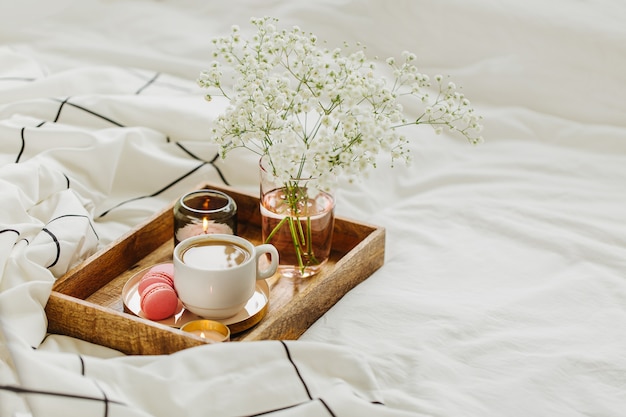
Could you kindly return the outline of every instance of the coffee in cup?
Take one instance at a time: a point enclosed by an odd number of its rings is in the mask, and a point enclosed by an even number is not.
[[[208,234],[191,237],[177,244],[173,252],[174,274],[174,286],[181,301],[187,310],[202,317],[210,319],[224,319],[237,314],[254,294],[257,280],[269,278],[275,273],[278,265],[278,253],[275,247],[269,244],[254,245],[249,241],[239,236],[223,234]],[[258,263],[265,255],[269,255],[269,265]]]
[[[182,262],[188,265],[204,269],[226,269],[238,266],[246,262],[251,256],[250,252],[245,248],[236,243],[218,240],[202,241],[195,245],[188,246],[185,250],[181,252],[181,258]]]

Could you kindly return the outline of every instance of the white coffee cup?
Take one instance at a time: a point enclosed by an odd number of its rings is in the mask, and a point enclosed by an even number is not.
[[[177,244],[173,253],[174,275],[174,286],[181,301],[187,310],[202,317],[210,319],[223,319],[233,316],[243,309],[255,291],[256,281],[269,278],[276,272],[278,265],[278,252],[272,244],[253,245],[250,241],[238,236],[223,234],[207,234],[191,237]],[[259,261],[266,254],[270,255],[269,266],[259,266]]]

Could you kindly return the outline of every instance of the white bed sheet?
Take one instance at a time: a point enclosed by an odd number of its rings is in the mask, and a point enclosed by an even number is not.
[[[19,410],[36,415],[251,415],[272,410],[277,415],[399,415],[403,413],[427,416],[619,416],[626,410],[626,106],[626,5],[616,0],[590,2],[457,0],[423,1],[244,1],[232,2],[170,1],[63,1],[52,4],[32,0],[14,4],[3,1],[0,22],[0,416],[19,416]],[[220,173],[234,186],[255,192],[258,182],[255,158],[242,152],[214,162],[215,148],[204,140],[219,106],[205,102],[194,80],[209,61],[207,40],[262,14],[278,17],[284,25],[296,24],[331,42],[362,41],[373,55],[384,57],[409,49],[417,54],[422,72],[450,74],[485,118],[485,143],[474,148],[458,138],[436,135],[427,127],[414,129],[413,166],[389,168],[382,164],[362,183],[341,186],[337,214],[386,227],[387,236],[385,265],[341,300],[296,342],[266,342],[209,346],[162,357],[125,357],[104,347],[46,333],[45,304],[54,277],[101,248],[202,180],[221,181]],[[19,389],[77,393],[98,401],[23,392]]]

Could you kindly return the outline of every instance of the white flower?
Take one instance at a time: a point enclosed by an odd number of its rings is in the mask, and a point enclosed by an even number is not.
[[[229,36],[212,39],[214,61],[199,77],[198,83],[209,90],[208,99],[215,95],[223,95],[231,104],[217,119],[211,137],[220,146],[223,157],[232,149],[241,147],[269,157],[275,175],[284,180],[305,176],[315,178],[320,184],[327,185],[338,175],[357,177],[376,165],[377,156],[382,152],[389,153],[393,160],[411,161],[406,138],[397,131],[404,126],[416,124],[430,124],[438,135],[445,127],[464,136],[472,143],[482,142],[480,118],[475,115],[470,103],[451,80],[445,83],[443,75],[436,75],[432,86],[428,75],[420,73],[414,63],[417,59],[414,53],[403,51],[400,59],[388,58],[383,62],[390,67],[393,78],[379,76],[374,62],[365,57],[365,48],[359,45],[350,53],[339,48],[329,49],[321,47],[315,35],[305,33],[298,26],[286,31],[277,28],[277,19],[265,17],[250,19],[258,31],[249,39],[243,38],[239,27],[234,26]],[[422,111],[406,121],[403,103],[412,98]]]

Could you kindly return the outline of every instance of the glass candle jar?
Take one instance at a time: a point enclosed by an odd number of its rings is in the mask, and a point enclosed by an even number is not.
[[[211,234],[215,233],[236,235],[237,231],[237,206],[234,200],[228,195],[216,190],[204,189],[191,192],[184,195],[176,202],[173,212],[174,216],[174,244],[176,245],[186,238],[202,234]]]

